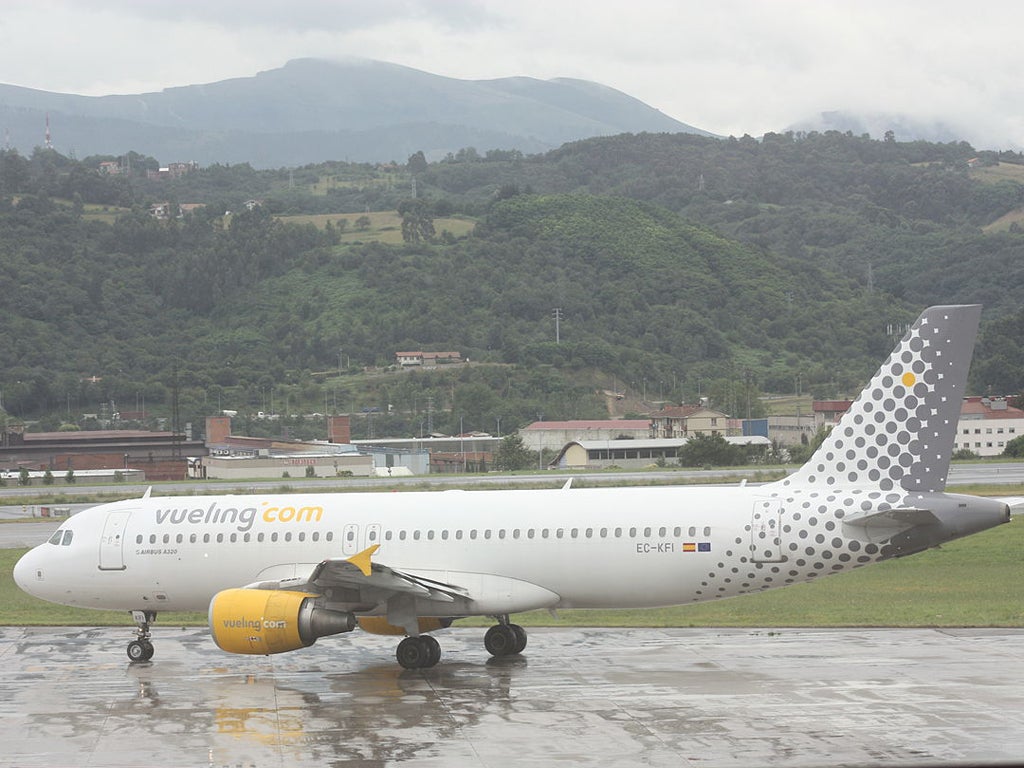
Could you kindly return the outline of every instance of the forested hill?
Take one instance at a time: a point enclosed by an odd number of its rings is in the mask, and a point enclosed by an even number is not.
[[[747,392],[809,390],[828,397],[855,390],[892,345],[891,334],[927,304],[983,301],[988,309],[972,385],[975,391],[1017,392],[1024,372],[1019,336],[1024,237],[1016,223],[1024,187],[1019,156],[977,152],[967,145],[905,144],[832,134],[723,141],[676,135],[627,135],[576,143],[541,156],[465,150],[435,164],[414,155],[403,168],[337,164],[262,172],[243,166],[203,168],[174,181],[97,175],[98,157],[76,161],[41,149],[28,158],[0,151],[0,361],[0,387],[7,412],[24,419],[83,410],[114,399],[123,409],[143,398],[151,410],[167,412],[175,381],[191,421],[222,408],[265,410],[269,393],[291,400],[297,410],[323,410],[329,397],[345,399],[345,410],[369,406],[415,414],[429,398],[452,419],[459,410],[479,428],[545,418],[595,417],[594,389],[626,388],[677,401],[709,393],[734,414]],[[352,374],[364,366],[385,366],[403,349],[458,350],[475,362],[501,364],[385,383]],[[149,215],[150,202],[207,204],[180,219],[160,221]],[[403,210],[405,238],[373,225],[367,210]],[[455,215],[477,222],[469,235],[432,234],[433,222]],[[252,212],[240,205],[248,197],[263,200]],[[414,177],[419,197],[407,199]],[[561,315],[557,344],[553,311]],[[152,161],[135,155],[133,168]]]

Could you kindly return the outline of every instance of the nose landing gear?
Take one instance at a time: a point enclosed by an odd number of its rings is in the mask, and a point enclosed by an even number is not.
[[[154,653],[154,647],[151,641],[150,625],[156,618],[156,612],[132,610],[132,616],[137,626],[137,639],[129,642],[126,652],[131,662],[142,662],[150,660]]]

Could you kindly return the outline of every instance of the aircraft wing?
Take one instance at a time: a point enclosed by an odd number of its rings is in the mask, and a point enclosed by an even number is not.
[[[469,591],[457,585],[444,583],[396,570],[384,564],[371,562],[371,558],[380,545],[375,545],[349,558],[328,558],[316,565],[308,576],[251,583],[244,588],[301,591],[315,593],[330,588],[345,588],[378,592],[386,595],[406,594],[414,597],[442,602],[451,602],[460,597],[469,597]]]

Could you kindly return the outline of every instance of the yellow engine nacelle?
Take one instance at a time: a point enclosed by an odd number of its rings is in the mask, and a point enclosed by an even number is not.
[[[403,635],[407,634],[406,630],[402,627],[390,624],[384,617],[370,616],[358,617],[359,626],[362,630],[369,633],[381,635]],[[449,627],[453,623],[451,619],[420,617],[418,621],[419,633],[425,633]]]
[[[326,609],[315,605],[316,596],[307,593],[276,590],[244,589],[229,589],[216,594],[211,601],[209,609],[209,624],[213,638],[222,650],[239,654],[273,654],[310,646],[320,637],[354,630],[356,623],[354,614]]]

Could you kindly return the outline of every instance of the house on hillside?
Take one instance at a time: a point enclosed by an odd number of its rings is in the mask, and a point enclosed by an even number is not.
[[[428,367],[434,367],[439,364],[450,364],[462,362],[461,354],[456,351],[436,352],[407,351],[395,353],[395,363],[401,367],[419,366]]]

